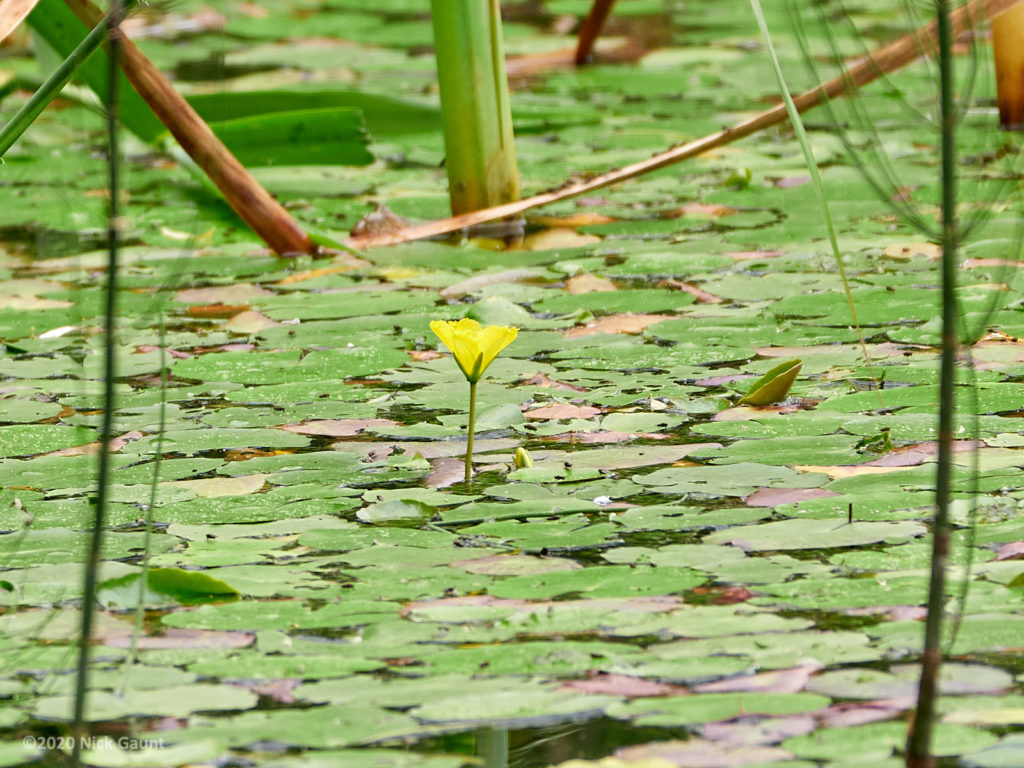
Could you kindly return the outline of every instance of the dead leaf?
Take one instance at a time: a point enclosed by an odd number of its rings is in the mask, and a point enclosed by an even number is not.
[[[630,433],[611,431],[600,431],[586,432],[574,431],[563,434],[546,437],[549,441],[585,444],[603,444],[627,442],[638,439],[660,440],[669,439],[671,435],[664,433]]]
[[[725,252],[724,254],[734,261],[738,262],[756,260],[760,260],[779,257],[784,255],[782,251],[751,251]]]
[[[567,558],[555,557],[540,557],[532,555],[506,554],[498,554],[464,560],[452,563],[452,567],[456,567],[471,573],[500,576],[515,576],[525,574],[535,574],[578,569],[583,567],[578,561]]]
[[[1004,543],[996,549],[994,560],[998,561],[1014,559],[1021,559],[1024,555],[1024,541]]]
[[[242,648],[251,645],[255,639],[255,634],[237,631],[164,628],[159,635],[143,636],[138,638],[138,649],[143,650],[220,648]],[[117,648],[126,648],[130,646],[132,632],[130,624],[121,632],[104,634],[101,639],[104,645]]]
[[[860,465],[823,466],[815,465],[795,465],[791,468],[798,472],[826,474],[831,479],[845,478],[875,474],[883,474],[898,471],[901,467],[879,467]]]
[[[577,338],[600,333],[615,333],[636,334],[640,333],[649,326],[674,317],[669,315],[639,314],[626,313],[609,315],[589,322],[584,325],[575,327],[563,332],[567,338]]]
[[[523,414],[529,420],[558,420],[579,418],[586,419],[601,414],[601,410],[593,406],[581,406],[568,403],[555,403],[528,411]]]
[[[464,441],[442,441],[422,442],[402,441],[391,444],[408,456],[418,455],[429,460],[440,457],[462,456],[465,452],[466,446]],[[511,438],[476,439],[474,446],[474,455],[478,455],[496,452],[507,452],[510,457],[516,447],[520,445],[519,441]]]
[[[810,182],[811,178],[805,175],[801,176],[785,177],[774,182],[774,186],[782,189],[799,187]]]
[[[693,690],[701,693],[708,692],[761,692],[794,693],[801,691],[811,677],[822,666],[816,662],[809,662],[789,669],[773,670],[743,677],[727,679],[696,686]]]
[[[966,269],[982,267],[1020,267],[1023,263],[1018,260],[1014,260],[994,258],[969,258],[962,261],[960,267]]]
[[[673,278],[669,278],[664,281],[665,286],[676,289],[694,296],[697,304],[704,304],[709,303],[713,304],[722,303],[724,300],[720,297],[705,291],[694,285],[688,282],[677,280]]]
[[[21,310],[40,310],[66,308],[74,305],[72,301],[48,299],[35,296],[0,296],[0,309]]]
[[[555,216],[537,215],[528,217],[530,224],[544,227],[557,228],[575,228],[591,225],[614,222],[614,218],[596,212],[583,211],[565,216]],[[587,199],[577,199],[576,205],[586,207]],[[606,205],[607,201],[599,198],[599,205]]]
[[[160,483],[161,486],[177,487],[193,491],[199,498],[213,498],[227,496],[239,496],[252,494],[262,490],[268,474],[254,474],[245,476],[231,477],[222,477],[193,480],[167,481]]]
[[[37,338],[43,339],[56,338],[62,337],[70,332],[78,330],[78,326],[70,325],[68,326],[62,326],[54,328],[39,334]]]
[[[283,451],[258,449],[254,448],[243,448],[241,449],[229,449],[225,451],[224,460],[228,462],[237,461],[245,461],[253,458],[280,455],[287,452]]]
[[[441,298],[452,299],[473,293],[487,286],[503,283],[513,283],[536,278],[542,273],[532,269],[511,269],[492,273],[475,276],[459,282],[445,288],[440,291]]]
[[[710,595],[710,603],[716,605],[731,605],[745,602],[754,597],[755,593],[741,586],[718,586],[705,587],[699,586],[692,589],[690,594],[700,596],[703,600]]]
[[[590,695],[608,695],[627,698],[673,696],[687,695],[689,691],[683,686],[656,682],[633,676],[590,670],[586,680],[570,680],[563,683],[559,690],[573,691]]]
[[[725,375],[709,377],[697,380],[693,383],[699,386],[710,387],[721,386],[732,382],[755,378],[754,374],[746,374],[738,373]]]
[[[842,495],[825,489],[813,489],[760,488],[745,499],[746,506],[757,507],[774,507],[786,504],[798,503],[812,499],[833,497]]]
[[[277,281],[276,285],[285,285],[315,279],[322,277],[345,272],[360,268],[371,266],[371,263],[346,252],[337,255],[332,266],[309,270],[290,275]],[[373,286],[373,290],[389,290],[381,286],[369,283],[365,286],[353,286],[353,288],[364,290],[370,290],[369,286]]]
[[[783,405],[757,406],[735,406],[719,412],[713,417],[712,421],[741,421],[761,418],[766,416],[779,415],[812,409],[821,401],[808,398],[793,398]]]
[[[897,605],[899,606],[867,606],[847,609],[843,611],[846,615],[857,616],[877,616],[889,621],[914,621],[923,620],[927,614],[927,609],[923,606]]]
[[[0,19],[0,42],[10,35],[28,15],[39,0],[9,0],[4,7],[4,12]]]
[[[682,217],[699,218],[717,218],[732,215],[738,212],[736,209],[726,206],[718,204],[706,204],[698,202],[691,202],[670,210],[662,214],[662,218],[671,219]]]
[[[248,309],[249,300],[259,297],[274,296],[273,292],[251,283],[234,283],[234,284],[187,289],[180,291],[175,295],[174,300],[182,303],[206,305],[236,305],[235,311],[241,311],[237,305],[245,305],[241,310]]]
[[[628,761],[655,760],[664,760],[682,768],[736,768],[753,763],[769,763],[791,759],[794,754],[776,747],[759,746],[732,748],[702,739],[690,739],[686,741],[660,741],[617,749],[614,755]]]
[[[193,305],[188,307],[187,312],[189,317],[217,319],[218,318],[229,318],[247,311],[250,309],[250,305],[228,305],[218,303],[209,305]]]
[[[704,738],[727,747],[734,748],[777,744],[785,739],[810,733],[819,727],[813,715],[802,714],[774,718],[768,718],[754,723],[748,722],[715,722],[704,725],[700,732]],[[782,763],[780,768],[786,764]]]
[[[431,472],[425,479],[424,483],[426,487],[435,489],[449,487],[465,480],[465,466],[462,460],[454,458],[437,458],[430,461],[431,467]]]
[[[246,0],[239,0],[235,5],[236,10],[248,17],[253,18],[266,18],[271,13],[268,9],[258,3],[250,2]]]
[[[265,697],[277,702],[285,704],[291,704],[296,702],[293,693],[294,689],[303,681],[297,678],[284,678],[282,679],[275,679],[255,684],[243,686],[260,696]]]
[[[618,290],[614,283],[607,279],[598,277],[589,273],[583,273],[574,276],[566,280],[565,287],[568,292],[573,295],[578,295],[593,292],[613,292]]]
[[[434,350],[407,350],[411,360],[415,362],[424,362],[440,358],[446,356],[441,353]]]
[[[902,260],[908,260],[916,256],[923,256],[930,260],[937,260],[941,255],[941,247],[931,242],[916,242],[914,243],[893,244],[888,246],[884,249],[884,253],[887,257]]]
[[[71,456],[94,455],[99,454],[100,444],[98,441],[79,446],[71,447],[41,455],[46,456]],[[109,448],[110,452],[119,452],[127,443],[144,438],[144,433],[137,431],[132,431],[113,438],[109,441]]]
[[[878,458],[866,463],[860,466],[875,467],[897,467],[918,466],[938,453],[938,444],[935,440],[904,446],[895,449]],[[967,440],[954,440],[952,444],[952,451],[956,453],[970,451],[979,446],[975,441]]]
[[[236,333],[249,335],[257,333],[269,327],[279,325],[279,323],[257,311],[247,310],[232,316],[224,325],[227,330]],[[190,307],[189,313],[192,314],[193,307]]]
[[[536,373],[529,379],[518,382],[518,386],[528,385],[578,392],[588,392],[589,388],[569,384],[551,379],[542,373]]]
[[[816,712],[821,728],[845,728],[875,722],[891,720],[899,716],[913,706],[915,699],[911,696],[880,700],[844,702],[832,705]]]
[[[377,203],[376,208],[362,217],[351,230],[351,236],[355,237],[385,234],[400,231],[411,224],[410,219],[392,212],[388,207],[381,203]]]
[[[575,609],[596,610],[605,610],[609,612],[658,613],[663,613],[675,610],[683,603],[682,598],[673,595],[667,596],[621,598],[597,598],[577,600],[551,601],[533,601],[509,598],[499,598],[488,595],[468,595],[456,597],[405,603],[399,615],[406,618],[415,613],[417,608],[484,607],[510,607],[534,613],[542,613],[552,610],[560,610],[571,611]]]
[[[378,419],[373,418],[369,419],[317,420],[296,424],[286,424],[279,428],[283,430],[298,434],[338,437],[354,436],[372,427],[383,426],[397,427],[401,426],[398,422],[388,419]]]
[[[528,235],[523,239],[522,249],[529,251],[540,251],[582,247],[602,242],[598,235],[580,233],[570,228],[560,227],[543,230]]]
[[[365,461],[382,461],[394,453],[398,447],[397,443],[376,441],[372,442],[343,440],[332,444],[331,449],[336,451],[357,454]]]

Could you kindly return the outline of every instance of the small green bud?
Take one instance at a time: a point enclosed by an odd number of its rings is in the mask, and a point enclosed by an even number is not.
[[[532,458],[527,450],[521,447],[518,447],[515,452],[514,459],[514,464],[517,469],[533,467],[534,463]]]

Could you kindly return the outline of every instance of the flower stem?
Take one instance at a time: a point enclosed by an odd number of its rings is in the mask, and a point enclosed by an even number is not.
[[[477,382],[470,382],[470,398],[468,432],[468,439],[465,460],[465,480],[468,489],[471,483],[472,471],[472,457],[474,440],[476,409],[476,390]]]

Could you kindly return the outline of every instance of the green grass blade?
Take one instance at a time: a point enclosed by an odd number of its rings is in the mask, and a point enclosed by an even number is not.
[[[873,368],[863,333],[858,318],[828,202],[823,183],[802,120],[790,93],[769,31],[762,7],[759,0],[750,0],[752,10],[765,43],[786,109],[789,119],[801,148],[807,167],[817,194],[830,245],[844,289],[845,295],[870,377],[875,384],[880,407],[884,407],[882,396]]]
[[[102,22],[86,34],[29,100],[0,131],[0,156],[4,155],[80,69],[88,65],[91,59],[107,38],[107,24]]]
[[[61,57],[66,59],[89,34],[89,30],[61,0],[41,0],[27,19],[28,25]],[[120,116],[122,125],[145,142],[152,143],[166,130],[144,101],[132,88],[123,74],[119,72],[117,78],[121,95]],[[107,54],[102,50],[97,52],[80,67],[77,73],[105,105],[108,92],[109,70]],[[135,0],[130,0],[123,4],[128,11],[136,4]]]

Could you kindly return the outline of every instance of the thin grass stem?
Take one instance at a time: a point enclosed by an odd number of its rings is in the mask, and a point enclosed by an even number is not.
[[[4,155],[17,141],[71,79],[79,68],[96,52],[107,38],[113,10],[102,23],[96,25],[75,49],[45,81],[42,85],[0,131],[0,156]],[[124,7],[133,4],[136,0],[128,0]]]
[[[141,635],[145,608],[145,599],[151,552],[151,540],[153,529],[153,518],[157,495],[162,458],[166,417],[168,370],[166,344],[166,329],[162,312],[158,320],[158,342],[160,350],[160,398],[158,414],[158,429],[154,450],[153,475],[146,512],[141,571],[133,629],[121,687],[121,695],[124,694],[130,670],[137,660],[138,640]]]
[[[104,355],[103,368],[104,388],[99,440],[99,456],[93,525],[89,543],[84,577],[80,635],[74,698],[73,723],[72,766],[81,766],[81,751],[85,736],[84,727],[91,639],[96,603],[96,589],[106,516],[110,466],[110,444],[113,428],[115,360],[115,338],[120,183],[118,128],[118,107],[119,25],[123,15],[123,0],[111,0],[111,8],[107,17],[106,34],[108,38],[109,70],[106,126],[108,139],[108,181],[109,197],[107,239],[107,263],[104,308]]]
[[[845,296],[857,334],[869,375],[873,383],[880,407],[885,408],[880,387],[876,378],[864,335],[859,322],[835,228],[823,182],[807,136],[803,121],[790,93],[767,24],[760,1],[750,0],[752,10],[765,43],[786,109],[790,121],[801,149],[817,195],[832,252],[843,286]]]

